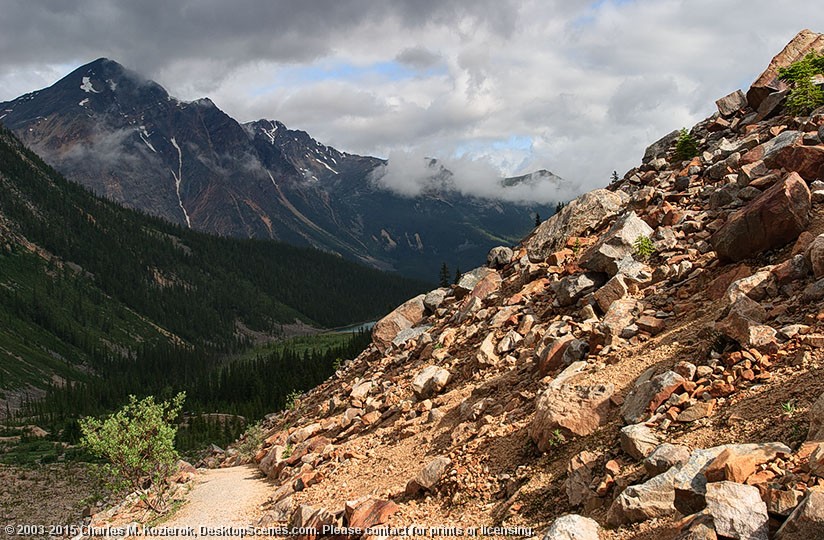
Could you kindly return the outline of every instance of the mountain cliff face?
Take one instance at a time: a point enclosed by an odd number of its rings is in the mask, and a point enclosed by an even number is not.
[[[775,59],[747,96],[741,90],[717,100],[718,113],[694,126],[687,137],[674,132],[647,148],[642,164],[613,185],[577,198],[516,247],[492,250],[488,265],[467,273],[459,284],[408,300],[374,327],[372,346],[319,387],[301,397],[297,407],[272,417],[253,461],[275,484],[261,524],[314,527],[333,525],[364,529],[379,525],[404,531],[449,525],[460,531],[549,539],[789,539],[822,537],[824,529],[824,400],[819,370],[824,360],[824,139],[824,111],[789,116],[771,73],[803,57],[811,41],[804,32]],[[240,464],[244,458],[231,452],[224,465]]]
[[[206,98],[185,104],[168,95],[162,87],[104,58],[79,68],[50,87],[0,105],[0,120],[65,176],[110,199],[187,227],[225,236],[267,238],[323,249],[384,269],[433,280],[442,261],[465,268],[480,261],[491,246],[504,242],[517,242],[529,229],[537,213],[547,218],[555,205],[526,206],[461,196],[446,181],[441,188],[410,199],[377,187],[370,174],[386,163],[380,159],[344,153],[315,141],[306,132],[290,130],[280,122],[263,120],[240,125]],[[529,180],[558,184],[563,180],[543,170]],[[524,178],[501,182],[502,190]]]

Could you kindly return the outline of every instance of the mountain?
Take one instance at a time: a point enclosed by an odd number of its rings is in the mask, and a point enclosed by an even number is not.
[[[0,403],[26,389],[33,391],[69,380],[86,380],[103,370],[124,372],[123,361],[147,372],[149,358],[171,378],[186,357],[238,351],[258,338],[288,334],[290,325],[335,327],[372,319],[390,310],[398,301],[426,287],[424,283],[382,272],[321,251],[264,240],[222,238],[195,231],[123,207],[99,197],[60,176],[5,129],[0,129],[0,321]]]
[[[278,121],[261,120],[240,125],[206,98],[186,103],[171,97],[162,87],[108,59],[100,59],[79,68],[52,86],[0,104],[0,120],[57,170],[100,195],[186,227],[224,236],[274,239],[296,245],[313,246],[380,268],[432,280],[442,262],[465,268],[480,262],[494,245],[517,242],[530,229],[536,213],[547,218],[554,211],[554,205],[523,205],[463,196],[448,179],[418,197],[406,198],[380,187],[374,177],[387,162],[377,158],[349,154],[321,144],[302,131],[291,130]],[[545,171],[530,176],[531,181],[560,185],[564,180]],[[501,192],[527,178],[501,180]]]
[[[300,397],[295,408],[269,416],[250,453],[250,435],[224,456],[223,467],[253,461],[273,484],[257,525],[298,527],[344,527],[346,532],[370,527],[373,536],[475,536],[559,539],[794,539],[824,537],[824,401],[821,369],[824,355],[824,97],[820,93],[799,106],[810,87],[810,52],[824,54],[824,35],[804,31],[777,56],[748,92],[736,91],[716,101],[718,111],[688,131],[671,133],[650,146],[639,164],[616,182],[573,200],[512,249],[499,249],[489,265],[467,272],[459,284],[410,299],[374,326],[372,345],[318,387]],[[797,82],[777,80],[778,69],[800,61]],[[824,75],[820,57],[811,74]]]

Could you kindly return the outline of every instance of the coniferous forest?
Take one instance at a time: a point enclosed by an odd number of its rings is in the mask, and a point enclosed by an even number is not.
[[[206,235],[115,205],[62,178],[4,129],[0,128],[0,341],[0,399],[9,404],[15,396],[23,414],[72,435],[72,419],[80,415],[101,413],[122,405],[129,394],[166,396],[180,390],[188,391],[186,410],[194,413],[218,411],[254,419],[284,406],[288,393],[312,387],[333,373],[334,360],[352,358],[369,343],[369,335],[355,334],[337,346],[299,352],[283,347],[249,360],[232,362],[232,356],[250,348],[255,338],[281,336],[285,325],[298,323],[321,327],[336,327],[377,318],[405,300],[427,288],[428,284],[373,270],[328,253],[268,241],[231,239]]]

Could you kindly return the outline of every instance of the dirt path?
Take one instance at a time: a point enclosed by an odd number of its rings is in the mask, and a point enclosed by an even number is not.
[[[200,533],[202,527],[218,528],[223,527],[240,527],[255,526],[260,516],[260,506],[272,492],[272,486],[266,482],[257,468],[250,466],[222,469],[213,469],[199,474],[184,506],[168,521],[161,526],[181,528],[193,527],[200,537],[209,536],[225,536],[218,534],[204,535]]]

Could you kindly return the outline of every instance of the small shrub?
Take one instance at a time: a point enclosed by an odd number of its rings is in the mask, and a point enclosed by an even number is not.
[[[797,407],[794,401],[790,400],[781,404],[782,413],[787,416],[792,416],[796,411]]]
[[[567,442],[566,438],[560,430],[561,429],[555,429],[553,432],[551,437],[548,443],[550,447],[557,447],[561,446]]]
[[[294,410],[298,404],[301,393],[293,389],[286,397],[285,408],[288,410]]]
[[[241,457],[250,458],[256,453],[258,447],[262,445],[264,435],[264,431],[260,423],[255,423],[248,427],[240,438],[239,442],[236,446],[237,451]]]
[[[186,396],[181,392],[172,401],[156,403],[152,395],[139,401],[135,396],[130,396],[130,402],[120,410],[104,420],[88,417],[79,421],[82,434],[81,444],[93,454],[109,461],[103,469],[109,488],[116,490],[128,489],[145,494],[150,487],[154,487],[162,505],[167,478],[173,472],[179,457],[173,445],[177,428],[173,423],[180,411]],[[152,508],[157,511],[162,511],[157,507]]]
[[[675,153],[676,158],[682,161],[691,159],[698,155],[698,147],[692,135],[688,132],[686,128],[682,128],[680,131],[679,137],[676,144]]]
[[[784,68],[779,68],[779,78],[791,85],[791,90],[786,103],[788,110],[794,115],[806,115],[824,104],[824,90],[813,83],[813,76],[824,73],[824,55],[811,53],[804,58]]]
[[[647,235],[641,235],[635,241],[633,247],[633,251],[636,257],[641,260],[647,260],[657,251],[653,242]]]
[[[281,458],[285,460],[286,459],[290,458],[293,452],[293,447],[291,443],[287,443],[287,444],[282,453]]]

